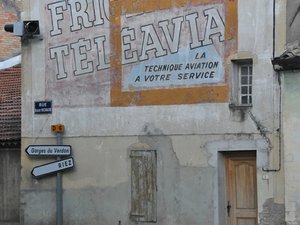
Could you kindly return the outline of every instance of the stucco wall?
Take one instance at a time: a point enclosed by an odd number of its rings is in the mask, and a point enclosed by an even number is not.
[[[257,150],[258,214],[266,211],[265,203],[284,204],[282,173],[262,172],[262,168],[269,169],[277,168],[278,158],[278,84],[270,60],[272,54],[272,1],[266,1],[215,1],[160,1],[142,4],[134,1],[110,1],[111,20],[101,25],[102,30],[91,27],[87,30],[72,30],[69,8],[65,6],[65,2],[45,1],[34,2],[28,0],[24,2],[24,19],[39,19],[42,38],[28,40],[22,47],[23,84],[22,125],[22,150],[29,145],[55,144],[55,136],[51,133],[50,125],[60,123],[65,125],[64,144],[72,145],[75,168],[63,174],[64,192],[64,225],[99,224],[129,224],[134,222],[129,220],[130,204],[130,163],[128,154],[129,148],[137,143],[146,144],[158,152],[158,200],[157,204],[158,224],[172,225],[177,224],[201,224],[212,225],[225,224],[225,195],[222,181],[224,174],[221,151]],[[208,48],[203,49],[199,47],[200,55],[207,54],[206,60],[220,59],[218,79],[202,82],[152,84],[144,86],[125,85],[133,81],[127,78],[141,65],[144,70],[149,62],[158,64],[162,62],[185,64],[189,62],[190,55],[197,56],[197,52],[191,49],[186,35],[187,27],[182,28],[183,42],[179,44],[178,53],[169,48],[172,58],[161,58],[151,55],[152,59],[126,64],[122,63],[120,27],[140,28],[147,25],[154,20],[154,27],[163,20],[163,14],[168,20],[197,14],[201,16],[198,22],[204,26],[212,14],[219,20],[213,22],[211,27],[222,27],[221,23],[227,24],[214,39],[218,54]],[[51,159],[33,158],[22,152],[22,183],[21,187],[22,225],[36,225],[53,224],[55,220],[55,178],[51,176],[36,180],[29,174],[33,167],[53,160]],[[231,66],[231,60],[252,58],[254,71],[253,82],[253,106],[250,113],[242,113],[229,108],[233,72]],[[76,75],[76,60],[72,48],[82,40],[91,40],[102,35],[106,36],[111,63],[110,68],[95,69],[86,74]],[[34,115],[34,101],[46,99],[53,102],[53,114]],[[91,50],[87,47],[80,50],[93,56],[81,54],[84,69],[88,70],[90,64],[85,64],[97,58],[97,48]],[[50,34],[55,24],[61,26],[63,33],[58,35]],[[260,214],[259,220],[270,221],[263,224],[271,224],[271,215]],[[59,52],[64,61],[61,67],[57,63]],[[51,12],[57,14],[56,20],[51,21],[50,17]],[[210,15],[206,10],[212,8],[219,9]],[[258,128],[265,128],[265,136],[259,132]],[[141,18],[141,21],[130,21],[132,17]],[[58,68],[65,68],[65,73],[58,73]],[[150,40],[145,47],[153,47]],[[106,1],[94,1],[104,5]],[[133,40],[141,41],[141,35]],[[54,11],[54,3],[59,11]],[[220,39],[224,34],[224,42]]]
[[[1,45],[0,61],[3,61],[12,57],[16,55],[19,55],[21,51],[21,45],[20,38],[15,36],[11,33],[7,33],[4,29],[5,24],[11,24],[19,20],[21,16],[20,16],[22,9],[21,1],[18,0],[14,1],[10,1],[12,0],[7,1],[3,0],[5,1],[1,1],[0,12],[0,21],[1,25],[0,36],[0,47]]]
[[[290,0],[292,1],[287,1],[287,14],[286,21],[287,33],[286,31],[287,37],[287,43],[289,43],[299,40],[300,31],[299,27],[300,21],[300,5],[299,1],[295,0]]]
[[[297,99],[299,95],[299,73],[285,72],[284,75],[284,91],[283,106],[284,112],[283,116],[284,132],[284,146],[285,154],[284,152],[285,166],[285,180],[286,184],[285,187],[286,217],[286,221],[290,224],[299,224],[300,220],[300,216],[299,212],[300,202],[298,188],[300,184],[299,181],[299,153],[298,149],[299,143],[299,138],[298,134],[299,130],[299,104]]]
[[[73,139],[66,138],[63,144],[71,144],[73,148],[73,156],[75,160],[75,169],[63,173],[64,191],[64,224],[77,225],[88,222],[90,224],[114,224],[120,221],[124,224],[132,224],[129,219],[130,205],[130,163],[129,152],[130,146],[140,143],[146,144],[157,150],[158,157],[157,206],[159,224],[224,224],[225,217],[219,217],[219,211],[222,213],[224,201],[224,184],[220,185],[220,179],[224,179],[224,171],[219,158],[222,150],[231,151],[257,149],[258,169],[264,167],[268,156],[265,151],[266,145],[262,139],[253,140],[249,135],[240,135],[237,139],[236,135],[213,135],[209,137],[202,137],[197,135],[173,136],[164,135],[160,129],[152,125],[148,125],[140,135],[135,137],[106,137]],[[23,179],[21,200],[23,211],[23,224],[51,224],[55,222],[55,180],[52,175],[38,180],[32,178],[30,174],[31,168],[53,160],[32,159],[28,161],[25,155],[22,174]],[[266,199],[274,197],[271,188],[274,177],[270,174],[267,180],[262,180],[263,173],[258,172],[259,204],[262,205]],[[52,140],[39,140],[37,144],[49,144]],[[25,139],[23,143],[27,145],[32,143],[32,139]],[[271,215],[266,215],[265,219],[270,220]]]

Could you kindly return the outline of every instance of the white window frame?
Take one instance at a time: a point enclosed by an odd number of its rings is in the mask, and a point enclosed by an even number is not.
[[[253,64],[251,63],[242,63],[238,65],[239,89],[239,104],[242,105],[246,105],[251,106],[252,104],[252,97],[253,77]]]
[[[253,63],[252,59],[245,59],[241,60],[233,60],[232,63],[232,75],[233,79],[232,86],[232,93],[231,104],[229,105],[236,107],[252,107],[253,101]]]

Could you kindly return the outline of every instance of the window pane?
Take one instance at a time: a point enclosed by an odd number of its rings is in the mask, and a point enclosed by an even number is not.
[[[249,66],[249,74],[252,75],[252,66]]]
[[[241,66],[241,75],[248,75],[248,67],[246,66]]]
[[[241,103],[244,104],[248,104],[248,100],[247,96],[242,96],[241,99]]]
[[[237,100],[239,105],[247,105],[252,104],[252,91],[253,77],[252,79],[253,67],[252,62],[247,60],[248,61],[243,61],[237,62],[236,66],[238,66],[238,69],[236,70],[238,77],[234,83],[239,86],[234,89],[239,92],[236,95]]]
[[[241,94],[248,94],[248,87],[246,86],[242,86],[241,89]]]
[[[246,76],[242,76],[241,79],[241,84],[243,85],[244,84],[248,84],[248,77]]]
[[[252,84],[252,76],[250,76],[249,79],[249,84]]]

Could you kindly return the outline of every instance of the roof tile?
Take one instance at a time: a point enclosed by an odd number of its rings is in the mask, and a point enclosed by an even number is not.
[[[13,140],[20,140],[21,136],[21,66],[9,68],[8,69],[0,70],[0,148],[4,142],[10,142]]]

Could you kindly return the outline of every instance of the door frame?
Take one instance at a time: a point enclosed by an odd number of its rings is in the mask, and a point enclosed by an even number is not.
[[[229,150],[225,151],[219,151],[218,154],[218,183],[219,191],[218,189],[219,199],[219,213],[218,211],[219,217],[219,225],[228,225],[227,208],[227,203],[226,205],[228,193],[227,186],[227,182],[226,178],[227,176],[226,165],[225,165],[227,157],[233,157],[242,158],[251,157],[255,157],[256,165],[256,169],[257,167],[257,151],[255,150]],[[256,172],[256,196],[257,200],[256,204],[257,210],[258,208],[258,191],[257,187],[258,183],[257,176],[258,178],[257,170]],[[257,220],[258,218],[258,211],[257,213]]]

